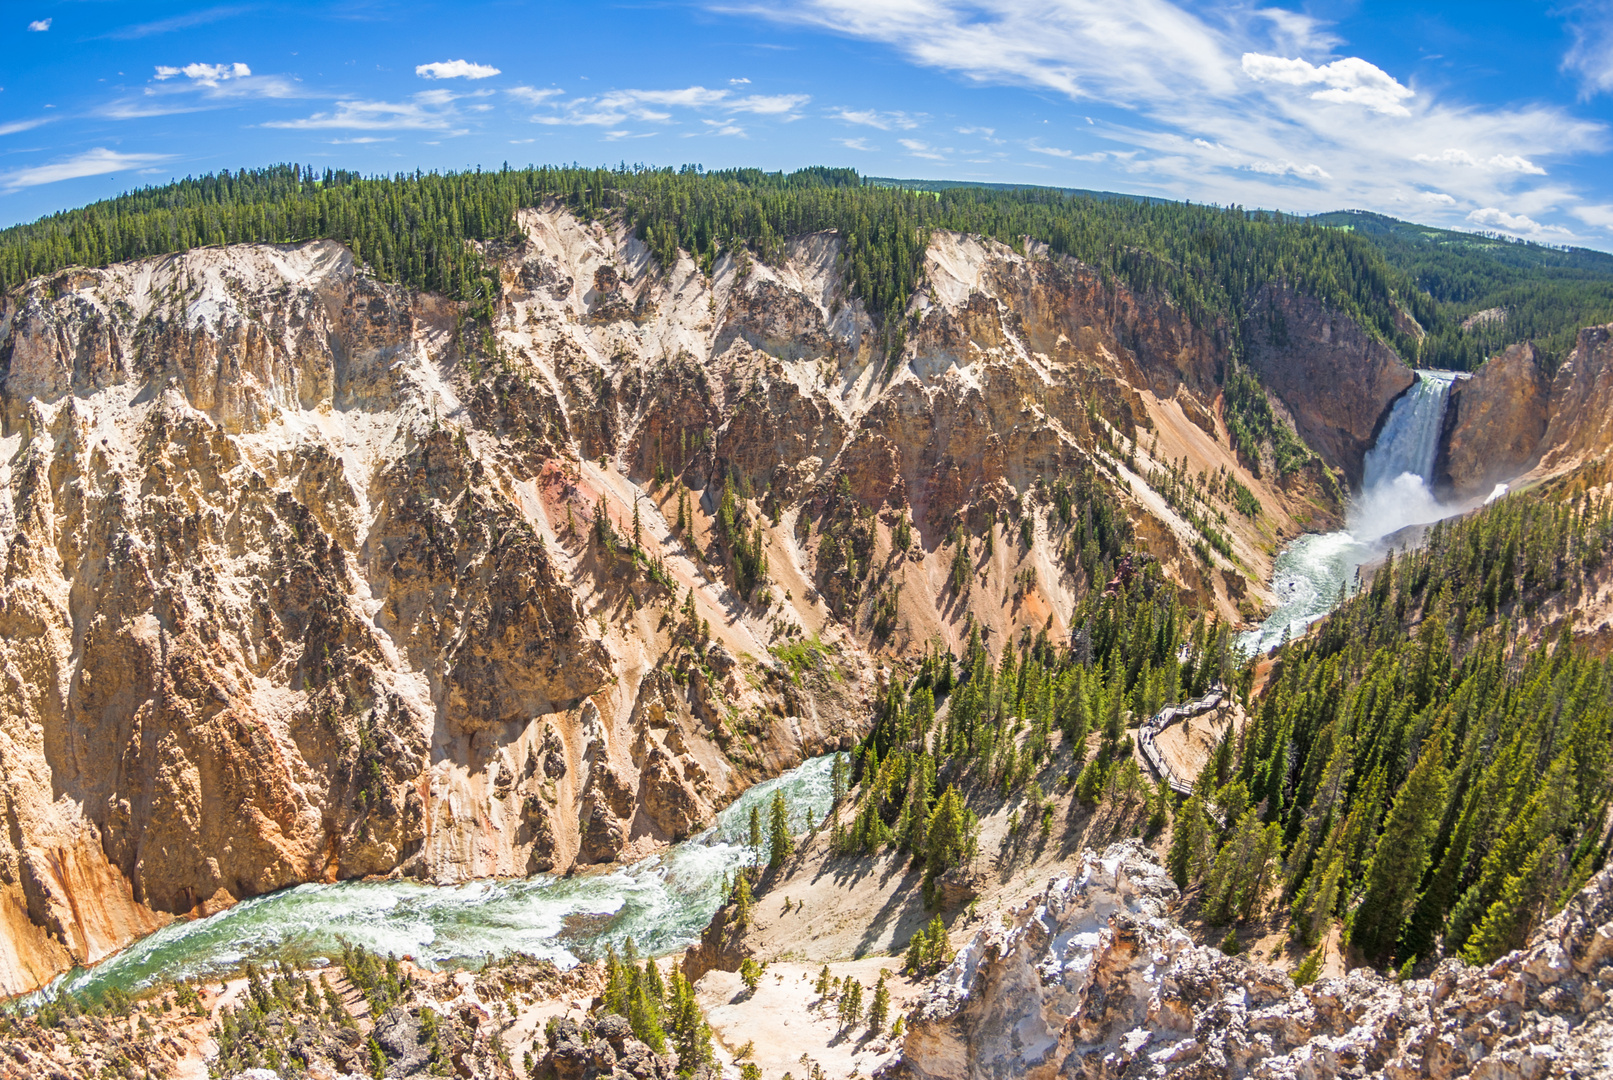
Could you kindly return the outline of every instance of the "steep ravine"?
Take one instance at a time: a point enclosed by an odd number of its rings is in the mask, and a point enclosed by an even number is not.
[[[903,354],[887,359],[842,279],[833,235],[796,237],[779,266],[721,258],[708,280],[687,257],[664,269],[625,233],[548,209],[522,212],[522,241],[500,252],[503,292],[485,337],[446,302],[374,280],[335,242],[218,248],[36,280],[0,303],[0,804],[0,991],[25,991],[73,963],[90,963],[175,916],[207,913],[293,883],[393,874],[442,883],[633,859],[698,830],[748,785],[855,737],[885,666],[936,639],[955,648],[976,623],[997,642],[1028,628],[1058,638],[1084,582],[1060,554],[1070,528],[1054,521],[1047,482],[1086,470],[1115,493],[1146,551],[1198,600],[1230,619],[1259,609],[1276,539],[1338,519],[1314,473],[1279,478],[1234,454],[1218,410],[1223,337],[1195,327],[1162,297],[1133,295],[1072,261],[944,233],[932,239]],[[1175,461],[1240,480],[1262,504],[1257,518],[1227,517],[1232,554],[1194,555],[1195,529],[1142,478]],[[740,597],[716,525],[725,480],[735,486],[737,522],[766,551],[768,586]],[[963,526],[976,572],[962,596],[950,585],[955,528]],[[1327,383],[1342,357],[1316,359],[1304,378]],[[612,523],[613,547],[592,538],[596,510]],[[629,555],[635,523],[655,574]],[[914,546],[896,551],[892,537],[910,521]],[[1104,448],[1112,436],[1128,447],[1131,466]],[[895,612],[876,626],[876,600]]]

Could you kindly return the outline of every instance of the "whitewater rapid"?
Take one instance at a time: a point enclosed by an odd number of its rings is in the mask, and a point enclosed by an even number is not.
[[[1358,567],[1382,557],[1392,545],[1394,536],[1407,527],[1432,523],[1467,509],[1467,504],[1446,504],[1436,498],[1431,486],[1449,393],[1457,373],[1422,370],[1416,383],[1397,400],[1364,461],[1362,490],[1350,499],[1343,531],[1301,536],[1280,553],[1274,563],[1272,587],[1277,607],[1261,626],[1241,636],[1238,643],[1246,653],[1253,654],[1276,647],[1287,636],[1297,636],[1355,589]]]
[[[804,832],[808,818],[821,823],[832,799],[830,754],[751,788],[720,814],[714,827],[656,856],[616,870],[435,886],[402,880],[303,885],[241,902],[212,917],[174,923],[143,938],[93,968],[65,973],[41,993],[100,993],[114,985],[130,992],[163,980],[227,975],[249,960],[320,964],[339,953],[344,939],[383,954],[410,956],[423,966],[476,965],[489,956],[522,951],[568,967],[632,936],[641,954],[661,955],[694,943],[720,905],[724,879],[754,858],[745,840],[751,807],[766,811],[775,790],[782,790],[790,808],[792,832]]]

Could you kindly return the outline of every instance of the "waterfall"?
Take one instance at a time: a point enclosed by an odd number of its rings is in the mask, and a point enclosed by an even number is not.
[[[1375,540],[1410,525],[1434,522],[1452,512],[1435,498],[1430,486],[1453,375],[1445,372],[1420,372],[1416,383],[1396,402],[1375,443],[1365,457],[1362,491],[1352,503],[1349,515],[1349,531],[1360,541]]]
[[[1302,536],[1278,554],[1271,582],[1276,608],[1260,627],[1240,636],[1240,646],[1250,654],[1267,650],[1325,615],[1348,587],[1360,565],[1380,557],[1387,548],[1405,539],[1383,539],[1407,526],[1431,523],[1460,511],[1464,507],[1443,505],[1434,496],[1430,486],[1454,372],[1418,372],[1417,383],[1398,399],[1364,462],[1362,490],[1350,499],[1345,531]]]

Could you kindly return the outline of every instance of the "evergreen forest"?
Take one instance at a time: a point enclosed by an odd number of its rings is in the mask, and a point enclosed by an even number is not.
[[[1265,918],[1287,924],[1296,949],[1314,950],[1337,923],[1360,960],[1394,970],[1440,954],[1484,964],[1516,948],[1607,862],[1613,779],[1613,663],[1574,643],[1571,610],[1599,581],[1613,552],[1613,468],[1599,462],[1531,496],[1506,497],[1470,517],[1435,524],[1424,547],[1394,555],[1308,637],[1283,646],[1263,687],[1254,689],[1255,669],[1231,648],[1226,628],[1195,614],[1152,564],[1079,602],[1068,644],[1025,634],[993,661],[977,630],[960,659],[935,649],[908,685],[893,684],[880,701],[874,726],[836,779],[830,845],[843,857],[902,850],[924,868],[927,893],[937,876],[973,857],[974,812],[1017,800],[1013,828],[1050,833],[1063,804],[1119,807],[1146,837],[1172,826],[1167,864],[1208,925],[1237,927]],[[1184,801],[1141,769],[1126,729],[1170,703],[1193,699],[1219,684],[1247,697],[1250,722],[1223,739]],[[1540,648],[1539,633],[1560,618],[1561,625]]]
[[[1357,320],[1416,365],[1471,368],[1513,341],[1536,340],[1552,363],[1561,361],[1580,325],[1613,320],[1613,257],[1414,227],[1370,215],[1344,214],[1305,219],[1279,213],[1048,189],[933,185],[939,191],[867,181],[851,169],[816,167],[780,174],[751,169],[541,167],[375,176],[291,164],[200,176],[139,190],[0,231],[0,291],[74,265],[93,266],[219,244],[334,239],[347,243],[378,277],[456,298],[474,315],[489,315],[497,284],[484,253],[470,241],[495,244],[513,237],[515,210],[557,200],[586,218],[620,215],[667,267],[682,249],[708,274],[723,251],[776,261],[790,236],[830,229],[842,235],[851,293],[878,320],[893,351],[901,342],[900,312],[919,283],[922,254],[932,229],[958,230],[988,236],[1022,249],[1028,241],[1082,261],[1138,291],[1161,291],[1238,353],[1246,311],[1265,284],[1282,280]],[[1473,312],[1502,308],[1506,318],[1469,320]]]

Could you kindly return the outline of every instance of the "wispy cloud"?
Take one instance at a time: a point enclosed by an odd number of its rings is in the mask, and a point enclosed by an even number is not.
[[[30,130],[51,122],[56,117],[40,117],[7,122],[0,122],[0,136],[10,135]]]
[[[516,100],[528,105],[539,105],[555,97],[564,95],[564,90],[557,88],[538,88],[522,85],[507,89],[505,93]]]
[[[145,23],[133,25],[115,30],[104,36],[114,39],[128,40],[163,34],[216,22],[252,10],[247,6],[219,6],[212,8]]]
[[[473,80],[489,78],[501,74],[500,69],[491,66],[460,60],[425,63],[415,66],[415,75],[430,79],[442,79],[463,78]]]
[[[1613,205],[1607,204],[1593,204],[1574,208],[1571,212],[1576,218],[1589,225],[1607,230],[1613,231]]]
[[[1070,160],[1094,162],[1104,160],[1110,156],[1108,152],[1100,151],[1085,153],[1079,153],[1073,150],[1063,148],[1044,146],[1033,142],[1026,147],[1032,152],[1049,156]]]
[[[157,65],[152,82],[136,95],[117,98],[96,108],[95,114],[106,118],[126,120],[194,113],[233,105],[252,100],[288,100],[316,96],[293,79],[280,75],[254,75],[245,63],[195,63],[181,65]]]
[[[1593,0],[1582,0],[1567,6],[1568,26],[1575,42],[1564,57],[1562,68],[1580,77],[1583,97],[1588,98],[1598,93],[1613,92],[1613,6]]]
[[[46,18],[44,19],[31,21],[27,28],[29,32],[46,32],[50,30],[54,18]]]
[[[806,94],[757,95],[737,96],[732,90],[695,85],[683,88],[614,90],[595,96],[581,97],[566,101],[539,101],[553,108],[552,112],[534,115],[533,122],[551,125],[617,127],[629,121],[650,122],[674,122],[674,110],[719,112],[725,115],[745,114],[791,119],[812,99]]]
[[[171,155],[146,153],[123,153],[103,148],[96,148],[72,157],[33,167],[0,172],[0,192],[9,192],[59,181],[106,174],[147,165],[170,159]]]
[[[462,134],[463,116],[453,107],[454,95],[439,91],[416,95],[412,101],[398,102],[359,100],[339,101],[334,110],[315,113],[309,117],[264,123],[264,127],[297,130],[410,130]]]
[[[1535,175],[1546,175],[1546,170],[1520,155],[1496,154],[1482,162],[1472,154],[1459,148],[1449,148],[1438,154],[1421,153],[1414,155],[1413,160],[1421,163],[1472,168],[1484,168],[1504,172],[1514,172]]]
[[[902,111],[857,110],[842,108],[830,112],[829,117],[850,124],[867,126],[886,131],[895,129],[912,130],[920,125],[921,117]]]
[[[877,151],[878,147],[871,145],[866,138],[859,137],[855,138],[842,138],[834,140],[846,149],[862,152],[872,152]]]
[[[939,148],[921,140],[903,138],[898,141],[912,156],[929,160],[942,161],[947,160],[946,155],[953,152],[951,148]]]

